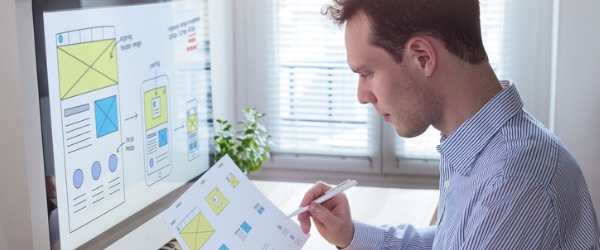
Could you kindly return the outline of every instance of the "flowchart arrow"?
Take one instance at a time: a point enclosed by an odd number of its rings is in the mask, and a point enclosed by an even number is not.
[[[125,119],[125,121],[127,121],[131,119],[135,119],[133,118],[137,119],[138,115],[136,111],[135,115]]]

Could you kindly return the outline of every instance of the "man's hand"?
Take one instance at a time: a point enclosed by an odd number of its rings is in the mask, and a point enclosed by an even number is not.
[[[312,217],[315,225],[320,234],[329,242],[339,247],[345,248],[350,245],[354,234],[354,224],[352,220],[348,201],[346,195],[342,193],[321,204],[311,202],[321,196],[327,191],[332,188],[323,182],[317,182],[305,195],[299,207],[310,205],[308,212],[298,215],[298,219],[305,234],[308,233],[311,227],[310,217]]]

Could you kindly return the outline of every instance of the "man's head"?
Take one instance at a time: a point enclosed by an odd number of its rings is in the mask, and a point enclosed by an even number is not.
[[[435,87],[431,78],[437,67],[437,58],[432,39],[417,37],[411,39],[408,43],[411,48],[403,50],[404,62],[397,62],[393,56],[385,50],[371,43],[368,35],[371,31],[368,18],[363,11],[360,11],[347,22],[345,35],[348,64],[351,70],[358,74],[358,89],[357,93],[358,101],[363,104],[372,104],[378,114],[382,116],[385,121],[394,125],[398,134],[403,137],[414,137],[423,133],[429,126],[439,120],[442,107],[439,91]],[[444,46],[438,42],[437,46]]]
[[[460,82],[465,79],[460,77],[471,77],[474,71],[465,69],[487,64],[487,57],[481,41],[478,0],[333,0],[335,4],[324,9],[324,13],[330,16],[340,25],[346,23],[346,46],[349,66],[359,77],[357,97],[362,104],[370,103],[385,120],[394,125],[398,134],[403,137],[414,137],[420,135],[431,125],[443,132],[448,121],[457,117],[448,117],[448,110],[452,109],[458,96],[451,94],[455,90],[449,82]]]
[[[333,5],[328,6],[322,11],[340,25],[346,22],[359,11],[363,11],[371,22],[370,42],[374,45],[383,48],[398,62],[402,61],[403,55],[402,50],[405,46],[407,41],[414,36],[420,34],[434,37],[443,42],[446,49],[455,56],[471,64],[478,64],[488,59],[482,42],[479,15],[479,0],[333,0]]]

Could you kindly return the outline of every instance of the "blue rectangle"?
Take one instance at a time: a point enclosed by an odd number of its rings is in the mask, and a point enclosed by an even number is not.
[[[116,95],[95,101],[95,119],[96,131],[97,139],[108,134],[118,131],[118,121],[117,102]]]
[[[158,131],[159,148],[160,147],[162,147],[168,144],[168,133],[167,128],[165,128]]]
[[[189,145],[189,151],[192,151],[196,149],[197,147],[197,141],[193,141],[195,142],[191,142]]]
[[[240,227],[245,233],[249,233],[252,228],[245,220]]]
[[[222,244],[220,248],[217,250],[229,250],[229,248],[224,244]]]

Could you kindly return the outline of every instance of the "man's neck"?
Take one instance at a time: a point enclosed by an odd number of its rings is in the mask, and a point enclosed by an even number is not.
[[[468,119],[476,113],[498,93],[503,89],[493,70],[487,61],[478,65],[472,65],[464,63],[459,63],[449,64],[442,68],[439,76],[441,92],[444,97],[444,105],[443,114],[440,121],[435,122],[432,126],[441,131],[443,135],[449,136],[461,125]]]

